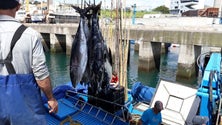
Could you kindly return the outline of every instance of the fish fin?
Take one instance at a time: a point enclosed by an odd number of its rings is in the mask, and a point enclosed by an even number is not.
[[[109,62],[111,65],[111,67],[113,63],[112,58],[112,53],[110,48],[109,47],[108,54],[108,58]]]
[[[76,12],[80,13],[81,12],[81,8],[77,6],[72,5],[71,7],[75,9],[76,11]]]

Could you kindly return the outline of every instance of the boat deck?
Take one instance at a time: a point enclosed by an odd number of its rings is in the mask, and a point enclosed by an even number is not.
[[[57,124],[64,125],[68,125],[72,123],[78,124],[89,125],[128,125],[128,122],[125,121],[121,118],[120,117],[110,113],[98,107],[96,107],[80,99],[72,97],[73,98],[68,97],[70,98],[63,98],[58,100],[58,103],[61,110],[59,110],[57,114],[47,114],[47,124],[50,125],[59,125]],[[44,107],[48,108],[46,103]]]

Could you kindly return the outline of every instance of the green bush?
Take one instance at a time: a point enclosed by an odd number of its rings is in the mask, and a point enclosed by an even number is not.
[[[110,17],[114,19],[116,18],[116,10],[110,11],[112,10],[101,10],[101,15],[99,16],[106,17]],[[156,14],[160,12],[157,11],[136,11],[136,15],[135,18],[144,18],[142,17],[146,14]],[[124,17],[128,18],[132,18],[133,14],[133,12],[128,12],[130,11],[126,12],[125,11],[125,16]]]

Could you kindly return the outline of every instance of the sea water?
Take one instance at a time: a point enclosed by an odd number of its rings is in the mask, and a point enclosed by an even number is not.
[[[159,79],[163,79],[177,83],[195,87],[197,84],[197,78],[195,77],[189,78],[191,79],[186,79],[176,78],[177,66],[179,51],[179,47],[169,47],[169,51],[168,53],[164,53],[161,55],[160,70],[146,71],[144,71],[138,70],[139,58],[138,54],[139,53],[134,50],[134,44],[131,44],[130,50],[130,58],[128,68],[128,88],[132,87],[133,83],[137,82],[141,82],[142,84],[150,86],[155,88],[158,83]],[[46,58],[48,67],[50,72],[51,80],[53,87],[65,84],[70,81],[69,70],[69,68],[70,56],[65,54],[66,53],[46,53]]]

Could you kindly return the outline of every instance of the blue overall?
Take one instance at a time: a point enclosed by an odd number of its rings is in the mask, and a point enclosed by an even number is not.
[[[11,45],[11,52],[10,50],[8,57],[10,57],[3,60],[0,60],[0,64],[4,64],[6,67],[9,73],[10,74],[5,76],[1,75],[0,76],[0,125],[45,125],[46,123],[45,115],[45,111],[41,97],[40,89],[39,88],[36,82],[35,78],[33,74],[16,74],[13,66],[11,62],[12,53],[13,45]],[[15,36],[20,36],[16,39],[19,39],[22,34],[23,31],[20,31],[19,35],[15,33],[14,37]],[[15,44],[17,40],[13,43],[11,44]],[[24,29],[22,30],[25,30],[24,26],[22,25]]]

